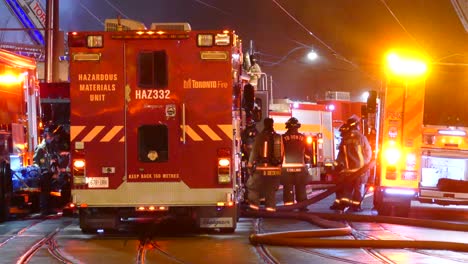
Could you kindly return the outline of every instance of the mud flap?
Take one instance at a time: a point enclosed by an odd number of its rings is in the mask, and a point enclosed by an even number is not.
[[[225,207],[207,206],[205,207],[199,207],[194,209],[196,226],[197,226],[202,230],[218,230],[222,232],[229,233],[234,232],[237,226],[237,222],[239,214],[239,206]]]
[[[408,217],[410,212],[411,202],[412,199],[405,197],[394,196],[390,197],[385,195],[384,192],[385,190],[381,188],[377,188],[374,192],[374,206],[380,216],[389,216]]]
[[[99,229],[116,230],[118,229],[120,221],[117,212],[112,209],[106,208],[79,208],[79,219],[80,227],[83,233],[89,233],[94,232]]]

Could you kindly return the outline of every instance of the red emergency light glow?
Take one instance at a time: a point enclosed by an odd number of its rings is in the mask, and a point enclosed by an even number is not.
[[[24,80],[24,76],[22,75],[17,75],[9,73],[2,75],[0,75],[0,84],[8,85],[12,85],[19,84]]]
[[[229,166],[230,162],[229,159],[221,158],[223,159],[219,159],[218,162],[219,166],[226,167],[224,166]]]
[[[217,206],[222,207],[232,207],[234,204],[235,203],[231,201],[229,202],[217,202]]]
[[[135,208],[136,211],[142,211],[140,212],[147,211],[153,212],[160,211],[167,211],[168,209],[168,207],[164,206],[154,206],[152,205],[147,207],[143,206],[140,206]]]
[[[85,161],[83,160],[78,160],[78,159],[74,161],[73,166],[76,168],[83,168],[85,165]]]

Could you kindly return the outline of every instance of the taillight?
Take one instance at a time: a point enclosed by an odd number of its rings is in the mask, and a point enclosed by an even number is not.
[[[229,183],[231,182],[230,169],[230,159],[226,158],[218,158],[218,183],[223,184]]]
[[[399,148],[394,141],[390,141],[384,153],[384,158],[388,165],[392,165],[392,166],[396,165],[399,161],[401,156],[401,152]]]
[[[310,160],[311,166],[316,167],[318,163],[318,159],[317,154],[318,154],[317,150],[317,146],[318,140],[317,142],[317,137],[309,136],[307,136],[306,141],[308,145],[310,154],[311,155]]]
[[[74,159],[72,165],[73,163],[73,181],[74,185],[84,185],[86,184],[85,169],[86,167],[85,160],[81,159]]]
[[[79,169],[81,169],[85,167],[85,161],[80,159],[81,160],[74,160],[73,164],[74,168]]]

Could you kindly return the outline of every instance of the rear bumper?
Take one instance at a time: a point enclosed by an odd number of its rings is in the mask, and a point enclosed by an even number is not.
[[[436,188],[426,188],[420,190],[419,196],[417,200],[418,200],[422,203],[430,203],[444,205],[468,205],[468,193],[455,192],[441,191]]]

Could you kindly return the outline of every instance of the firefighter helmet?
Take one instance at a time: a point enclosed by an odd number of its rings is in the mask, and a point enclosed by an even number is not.
[[[44,137],[46,134],[50,134],[51,135],[55,134],[55,130],[57,129],[57,126],[52,123],[48,124],[48,125],[44,127],[43,133]]]
[[[249,57],[252,64],[256,63],[257,61],[257,60],[253,54],[252,53]]]
[[[274,120],[271,118],[265,118],[263,122],[264,128],[265,129],[273,129],[274,124]]]
[[[349,132],[351,128],[349,124],[347,123],[344,124],[339,127],[339,130],[341,136],[342,136],[348,132]]]
[[[252,118],[248,118],[250,119],[247,119],[246,124],[247,127],[251,127],[256,125],[255,119],[254,121]]]
[[[348,130],[358,129],[358,127],[360,123],[360,118],[355,115],[353,115],[347,119],[346,125],[348,126]]]
[[[294,128],[298,128],[297,129],[301,127],[301,125],[298,120],[297,118],[293,117],[291,117],[286,123],[286,129]]]

